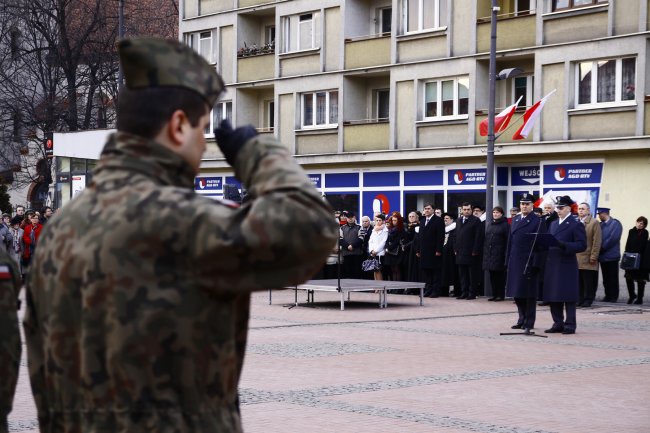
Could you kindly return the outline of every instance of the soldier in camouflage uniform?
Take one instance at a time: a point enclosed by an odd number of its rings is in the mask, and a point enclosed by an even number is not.
[[[145,38],[120,42],[119,52],[126,81],[118,102],[118,132],[107,141],[90,185],[77,197],[59,211],[43,229],[27,284],[28,306],[25,322],[30,375],[41,431],[98,433],[135,432],[241,432],[237,390],[245,350],[251,292],[301,283],[319,269],[337,238],[337,229],[331,218],[331,211],[284,147],[271,138],[260,138],[251,126],[232,129],[227,122],[214,131],[218,144],[239,179],[248,187],[250,201],[238,208],[197,195],[192,189],[205,146],[204,129],[209,122],[209,111],[224,87],[214,68],[184,44]]]
[[[16,264],[4,249],[0,249],[0,433],[7,433],[7,417],[11,410],[17,381],[21,351],[21,346],[17,312],[18,296],[21,285],[21,277]]]

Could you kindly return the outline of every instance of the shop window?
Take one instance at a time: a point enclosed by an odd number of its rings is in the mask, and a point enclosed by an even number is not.
[[[594,5],[601,3],[607,3],[608,0],[553,0],[553,11],[556,11],[584,7]]]
[[[446,4],[447,0],[403,0],[402,5],[402,12],[403,28],[405,33],[419,32],[439,28],[445,26],[446,8]]]
[[[336,127],[338,123],[338,91],[319,91],[321,92],[308,93],[302,94],[301,126],[304,128],[330,127]]]
[[[431,81],[424,82],[424,120],[439,120],[447,118],[459,117],[466,118],[468,114],[469,88],[469,77],[459,77],[454,79]]]
[[[592,105],[613,104],[621,104],[635,100],[635,72],[636,58],[621,58],[617,59],[609,59],[581,62],[576,65],[576,107],[583,107]]]
[[[304,14],[282,17],[282,53],[313,49],[319,46],[320,35],[319,30],[318,13],[314,12]]]

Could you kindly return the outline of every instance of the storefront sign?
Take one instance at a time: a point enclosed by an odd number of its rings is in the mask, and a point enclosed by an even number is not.
[[[544,165],[543,172],[544,185],[559,185],[582,184],[598,184],[601,182],[603,163],[586,163],[584,164],[556,164]]]
[[[450,168],[448,171],[448,186],[467,185],[484,185],[486,182],[486,168],[464,169],[457,169]]]
[[[207,191],[222,190],[222,177],[196,177],[195,180],[195,191]]]
[[[385,191],[379,192],[373,191],[375,192],[363,192],[362,205],[363,215],[367,215],[372,219],[376,213],[382,213],[389,216],[392,211],[400,211],[400,191]]]
[[[325,173],[325,188],[336,188],[355,187],[359,187],[359,173]]]
[[[417,171],[404,171],[404,186],[424,186],[443,185],[443,170],[421,170]]]
[[[363,174],[363,187],[373,187],[396,186],[400,186],[400,173],[396,171],[391,172],[367,172]]]
[[[312,184],[315,188],[319,189],[321,188],[322,180],[321,181],[322,178],[320,174],[308,174],[308,176]]]
[[[518,186],[539,185],[540,181],[541,173],[539,166],[515,166],[511,168],[511,186]]]

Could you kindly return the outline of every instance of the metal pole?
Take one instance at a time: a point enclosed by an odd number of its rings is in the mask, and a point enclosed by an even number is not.
[[[491,17],[491,36],[490,47],[489,70],[489,90],[488,113],[487,159],[486,176],[486,221],[492,221],[492,213],[494,194],[494,174],[495,170],[494,155],[494,149],[495,135],[494,131],[495,123],[495,108],[496,78],[496,48],[497,26],[496,20],[499,9],[497,4],[497,0],[492,0]]]
[[[125,34],[124,33],[124,0],[119,0],[118,25],[118,39],[120,40],[124,39]],[[123,72],[121,67],[118,63],[119,70],[118,71],[118,85],[120,88],[123,84]]]

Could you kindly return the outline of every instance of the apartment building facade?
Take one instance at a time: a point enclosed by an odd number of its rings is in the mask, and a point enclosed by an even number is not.
[[[227,84],[227,94],[213,107],[213,126],[228,117],[236,124],[253,124],[261,134],[273,134],[291,151],[310,176],[315,186],[337,207],[369,215],[376,211],[408,211],[420,208],[425,200],[453,212],[463,200],[485,203],[486,139],[478,134],[478,124],[487,117],[491,1],[484,0],[180,0],[180,37],[213,63]],[[517,67],[524,71],[517,77],[496,82],[498,111],[522,97],[513,126],[496,139],[495,204],[510,208],[522,191],[548,196],[570,194],[574,199],[612,208],[612,214],[632,224],[637,214],[648,213],[648,205],[640,201],[650,183],[650,113],[648,102],[649,2],[645,0],[500,0],[496,70]],[[222,196],[225,183],[239,184],[212,141],[195,183],[200,194]],[[526,140],[512,140],[513,133],[521,125],[523,110],[554,89],[533,131]]]

